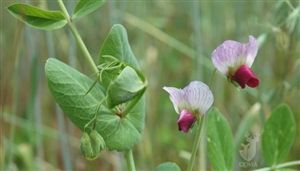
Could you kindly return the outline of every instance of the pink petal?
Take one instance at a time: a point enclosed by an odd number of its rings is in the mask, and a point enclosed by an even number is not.
[[[235,73],[231,78],[231,79],[235,81],[243,88],[247,85],[250,87],[254,88],[258,86],[259,84],[259,80],[252,70],[246,65],[242,65]]]
[[[222,73],[226,75],[230,74],[228,73],[230,68],[236,68],[244,64],[247,64],[250,68],[252,64],[253,63],[257,53],[258,47],[256,39],[252,36],[249,36],[249,42],[246,44],[231,40],[227,40],[225,41],[214,50],[212,54],[212,61],[215,67]]]
[[[177,122],[179,130],[186,133],[186,132],[190,131],[189,130],[193,125],[196,120],[196,119],[193,115],[192,113],[187,110],[186,111],[185,109],[181,111],[179,118]]]

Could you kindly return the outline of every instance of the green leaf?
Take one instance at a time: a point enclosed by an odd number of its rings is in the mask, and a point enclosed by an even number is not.
[[[287,105],[283,104],[281,104],[273,110],[270,117],[267,121],[264,127],[264,130],[262,136],[262,143],[263,155],[266,162],[271,166],[275,164],[277,164],[283,161],[287,155],[292,145],[295,138],[296,132],[296,126],[292,111],[291,111]]]
[[[8,7],[9,12],[14,16],[29,25],[38,29],[51,30],[60,28],[64,26],[67,22],[65,19],[63,14],[59,11],[50,11],[38,8],[38,7],[33,6],[25,4],[18,3],[12,5]]]
[[[50,89],[56,101],[76,126],[83,130],[84,126],[93,119],[97,110],[97,107],[104,96],[101,90],[101,86],[97,83],[94,87],[86,96],[85,94],[93,83],[93,80],[67,65],[55,59],[52,58],[48,59],[45,67],[46,75]],[[114,111],[102,106],[97,114],[95,128],[104,139],[106,146],[109,150],[119,150],[119,151],[131,149],[139,140],[141,136],[141,133],[144,127],[145,109],[145,100],[143,96],[132,109],[125,115],[119,115]]]
[[[105,2],[105,0],[78,0],[78,1],[75,7],[74,11],[73,18],[77,18],[85,16],[93,12],[103,5]]]
[[[157,166],[155,170],[156,171],[181,171],[180,167],[175,163],[171,162],[166,162],[164,163],[163,163]]]
[[[208,155],[209,159],[215,171],[230,171],[233,169],[234,155],[235,154],[234,150],[234,146],[232,134],[231,130],[227,121],[226,120],[219,111],[215,108],[212,108],[208,114],[207,112],[207,135]]]
[[[100,102],[104,97],[99,84],[96,84],[94,88],[86,95],[85,95],[88,90],[93,83],[93,80],[69,66],[63,63],[58,60],[53,58],[49,58],[46,63],[45,68],[46,75],[48,82],[49,88],[56,101],[76,126],[83,130],[84,126],[95,116],[98,106]]]
[[[132,109],[124,116],[118,116],[115,112],[109,111],[101,111],[101,115],[97,118],[97,122],[96,129],[102,136],[105,140],[108,150],[118,150],[120,151],[132,149],[135,144],[137,144],[141,136],[141,133],[144,127],[145,109],[145,100],[143,96]]]
[[[111,82],[108,88],[107,94],[108,96],[108,105],[110,108],[122,103],[126,102],[132,99],[138,95],[143,93],[146,87],[146,85],[141,79],[134,69],[128,66],[127,65],[117,77],[116,79]]]
[[[111,59],[104,57],[107,56],[111,56],[125,64],[125,65],[133,67],[135,69],[139,69],[139,66],[137,61],[132,51],[128,41],[126,29],[121,25],[119,24],[115,24],[111,29],[103,44],[103,45],[100,51],[99,64],[105,63],[109,63]],[[107,88],[111,80],[114,80],[117,75],[119,74],[119,70],[117,70],[107,73],[105,72],[103,75],[103,86]]]

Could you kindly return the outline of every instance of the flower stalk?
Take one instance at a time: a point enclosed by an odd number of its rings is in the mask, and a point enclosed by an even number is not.
[[[194,164],[195,160],[199,145],[200,141],[202,127],[205,119],[205,115],[204,115],[200,118],[199,118],[196,131],[195,134],[195,138],[193,144],[191,157],[190,157],[187,169],[187,171],[192,171]]]
[[[128,169],[126,170],[131,171],[136,171],[135,166],[133,155],[131,148],[130,150],[126,151],[124,154],[126,160],[127,166]]]

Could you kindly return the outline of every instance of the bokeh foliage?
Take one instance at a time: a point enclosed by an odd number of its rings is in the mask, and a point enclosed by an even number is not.
[[[215,96],[215,104],[230,123],[233,136],[242,135],[240,123],[251,113],[251,128],[262,132],[262,126],[270,115],[273,108],[282,102],[287,102],[294,114],[296,125],[300,124],[300,108],[299,104],[300,92],[300,33],[299,0],[288,1],[283,0],[275,1],[178,1],[169,1],[155,0],[153,1],[107,1],[102,8],[76,23],[81,34],[95,60],[98,60],[100,48],[113,23],[122,23],[127,29],[132,49],[148,79],[146,125],[141,142],[134,149],[137,165],[140,170],[154,170],[155,166],[165,161],[172,161],[178,163],[181,168],[185,168],[188,155],[192,145],[193,134],[183,134],[178,131],[176,122],[177,116],[166,94],[162,89],[164,85],[183,87],[191,80],[196,79],[208,83],[212,82],[212,90]],[[65,171],[67,167],[79,170],[111,170],[121,168],[122,162],[117,154],[102,153],[97,161],[85,161],[79,152],[79,131],[66,119],[62,122],[65,128],[63,132],[58,121],[57,109],[48,89],[43,70],[44,65],[48,57],[58,56],[62,60],[88,75],[92,75],[87,66],[68,29],[58,30],[51,33],[31,29],[14,19],[5,8],[12,3],[21,1],[5,0],[1,2],[1,81],[1,113],[3,117],[0,121],[1,134],[0,165],[7,161],[4,157],[10,154],[15,167],[25,170],[31,170],[42,165],[50,169],[57,168]],[[246,89],[240,92],[218,73],[212,78],[212,65],[210,61],[210,54],[215,47],[227,39],[232,39],[245,42],[250,34],[258,37],[261,44],[253,69],[261,80],[261,84],[257,90]],[[300,133],[298,125],[296,129],[296,138],[286,160],[294,160],[299,159],[300,149]],[[34,0],[26,2],[55,10],[59,9],[55,1]],[[69,152],[60,147],[61,141],[69,146]],[[258,151],[257,160],[260,166],[264,166],[264,162],[259,160],[261,155]],[[77,5],[71,1],[66,1],[70,7]],[[255,104],[259,106],[257,110],[252,111]],[[65,160],[71,160],[69,165]]]

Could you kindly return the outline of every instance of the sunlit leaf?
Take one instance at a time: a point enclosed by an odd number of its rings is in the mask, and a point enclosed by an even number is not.
[[[93,12],[103,5],[105,1],[106,0],[78,0],[78,1],[75,7],[74,11],[73,18],[77,18],[80,17],[85,16]]]
[[[295,122],[292,111],[291,111],[287,105],[283,104],[281,105],[280,105],[272,111],[270,118],[267,121],[264,127],[264,130],[262,136],[262,143],[263,155],[266,162],[271,166],[278,163],[283,161],[288,154],[289,151],[292,145],[295,138],[296,132],[296,127]]]
[[[157,166],[155,170],[156,171],[181,171],[181,170],[177,164],[172,162],[166,162],[164,163],[163,163]]]
[[[128,66],[124,68],[122,72],[118,75],[116,79],[111,82],[108,88],[107,94],[108,96],[108,105],[109,107],[113,107],[117,105],[128,101],[132,99],[138,95],[144,92],[146,86],[134,69]]]
[[[207,119],[207,129],[206,127],[207,133],[208,155],[210,162],[215,171],[231,171],[233,167],[234,157],[234,153],[235,155],[232,133],[228,123],[226,120],[219,111],[215,108],[214,108],[210,110],[210,112],[205,116],[209,117]]]
[[[17,3],[19,4],[14,4],[8,7],[9,12],[14,16],[27,24],[28,24],[33,27],[40,29],[49,30],[57,29],[63,27],[67,22],[65,19],[63,14],[59,11],[50,11],[38,8],[38,7],[33,6],[25,4],[23,4]]]

